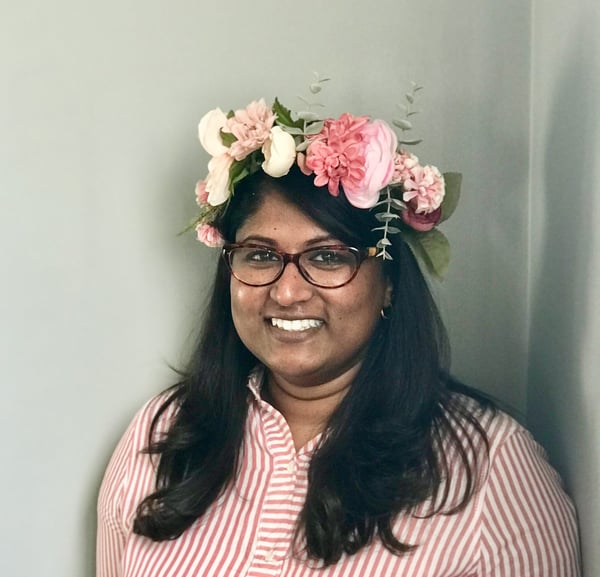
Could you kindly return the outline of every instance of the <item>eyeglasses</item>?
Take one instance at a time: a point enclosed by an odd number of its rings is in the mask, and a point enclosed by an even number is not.
[[[295,264],[303,278],[313,285],[322,288],[338,288],[350,282],[356,275],[362,262],[366,259],[375,256],[376,248],[372,247],[361,249],[340,245],[330,245],[311,248],[298,253],[286,253],[267,246],[249,243],[247,244],[229,244],[224,246],[222,254],[232,275],[243,284],[257,287],[272,284],[281,277],[288,262]]]

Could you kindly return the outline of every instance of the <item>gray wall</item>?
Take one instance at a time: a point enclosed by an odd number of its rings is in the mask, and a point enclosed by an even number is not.
[[[345,110],[390,118],[411,79],[426,85],[417,126],[425,141],[418,151],[423,159],[464,173],[464,196],[458,212],[445,229],[455,251],[450,273],[437,293],[454,342],[454,371],[463,379],[497,395],[529,415],[581,504],[589,575],[600,572],[597,531],[592,522],[593,480],[597,478],[600,440],[591,436],[591,416],[600,406],[594,383],[600,322],[591,282],[598,284],[600,241],[594,231],[593,192],[596,188],[598,134],[589,123],[598,111],[585,65],[599,66],[590,54],[596,44],[588,17],[593,0],[561,10],[545,7],[532,30],[529,2],[482,0],[433,1],[381,0],[357,6],[341,0],[290,2],[270,0],[222,3],[146,0],[87,2],[29,0],[0,9],[0,168],[2,276],[0,307],[4,414],[0,421],[1,489],[4,505],[0,534],[0,574],[15,577],[79,577],[93,574],[94,498],[109,454],[131,415],[144,400],[174,380],[168,366],[185,360],[215,256],[188,236],[176,236],[194,212],[194,182],[204,175],[207,159],[196,140],[196,122],[209,107],[243,107],[252,98],[278,96],[295,108],[313,69],[334,77],[323,96],[331,115]],[[562,215],[576,233],[559,243],[554,233]],[[561,193],[568,184],[578,201],[572,207]],[[549,259],[558,251],[562,257],[558,266]],[[558,310],[557,326],[547,326]]]
[[[538,2],[535,7],[533,33],[532,120],[531,270],[530,275],[531,329],[528,398],[528,418],[531,428],[546,447],[578,503],[584,555],[584,569],[587,576],[600,575],[600,419],[600,302],[600,76],[600,4],[595,0],[580,0],[574,4]]]

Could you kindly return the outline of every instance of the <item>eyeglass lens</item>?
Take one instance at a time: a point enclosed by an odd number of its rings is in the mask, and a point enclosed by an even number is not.
[[[255,246],[242,246],[229,249],[229,265],[234,276],[243,283],[256,286],[266,285],[275,281],[282,272],[288,260],[295,260],[301,272],[306,280],[319,286],[333,288],[344,285],[352,279],[358,268],[360,261],[358,250],[347,247],[319,247],[305,251],[293,256],[289,254],[287,259],[281,254],[267,247]]]

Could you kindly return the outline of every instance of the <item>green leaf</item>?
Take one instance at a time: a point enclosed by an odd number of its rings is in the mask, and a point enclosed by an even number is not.
[[[281,102],[276,98],[272,108],[277,118],[278,123],[290,127],[294,127],[298,128],[303,129],[304,123],[301,119],[295,120],[292,118],[292,114],[290,110],[281,104]]]
[[[248,163],[243,161],[232,162],[229,172],[229,177],[230,187],[232,191],[235,184],[250,174]]]
[[[413,128],[412,123],[407,120],[403,119],[394,119],[392,122],[394,126],[398,127],[399,128],[404,131],[405,130],[409,130]]]
[[[201,217],[197,217],[192,221],[182,230],[178,233],[177,232],[177,236],[180,236],[190,231],[191,230],[196,228],[198,224],[202,223],[202,219]]]
[[[308,135],[314,135],[319,133],[322,131],[324,123],[323,121],[318,121],[314,122],[311,122],[305,129],[305,134]]]
[[[308,148],[311,143],[309,140],[305,140],[300,143],[296,145],[296,151],[299,152],[304,152]]]
[[[389,233],[393,234],[397,233],[402,232],[400,228],[389,226],[379,226],[381,227],[376,227],[371,230],[375,231],[380,230],[384,230],[388,232]]]
[[[389,204],[389,200],[386,195],[382,200],[379,200],[373,207],[373,208],[384,205],[384,204],[387,205]]]
[[[297,114],[298,118],[308,122],[313,122],[319,120],[319,116],[315,113],[310,111],[299,111]]]
[[[285,132],[287,132],[292,135],[300,135],[300,136],[304,135],[304,132],[303,128],[293,127],[288,126],[284,125],[285,127]]]
[[[398,215],[390,212],[387,212],[383,213],[379,213],[375,215],[375,217],[378,221],[383,222],[388,222],[394,219],[398,219],[401,217]]]
[[[416,145],[422,142],[422,139],[406,140],[402,139],[401,141],[399,138],[399,144],[402,144],[410,146],[415,145]]]
[[[220,133],[221,139],[223,143],[226,147],[230,147],[233,143],[237,141],[237,137],[232,133],[228,132],[224,132],[221,128]]]
[[[376,254],[376,257],[380,257],[384,260],[393,260],[391,256],[389,254],[384,248],[383,250]]]
[[[440,222],[447,220],[452,215],[456,208],[460,197],[462,174],[454,172],[443,173],[445,184],[445,192],[444,199],[442,203],[442,213]]]
[[[404,236],[416,257],[424,264],[426,268],[433,277],[439,280],[443,280],[448,268],[450,260],[450,246],[446,237],[437,228],[427,232],[404,231]]]

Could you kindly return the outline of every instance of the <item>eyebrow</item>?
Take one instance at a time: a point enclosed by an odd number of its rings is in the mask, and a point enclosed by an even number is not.
[[[274,247],[278,247],[278,243],[273,239],[265,236],[252,234],[236,242],[241,244],[251,242]],[[335,238],[329,234],[325,234],[310,239],[303,244],[308,247],[325,244],[342,244]]]

